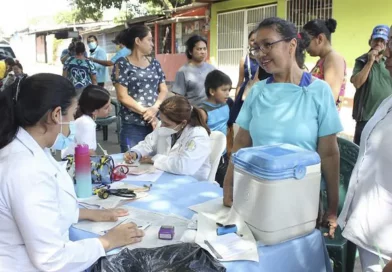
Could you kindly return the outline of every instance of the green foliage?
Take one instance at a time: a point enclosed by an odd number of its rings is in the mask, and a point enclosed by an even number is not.
[[[98,14],[102,16],[103,10],[113,8],[121,9],[123,2],[127,2],[129,1],[117,0],[67,0],[74,6],[79,10],[80,20],[92,19],[96,20]],[[162,9],[167,10],[173,9],[173,7],[177,7],[188,4],[192,4],[193,0],[139,0],[139,4],[147,4],[148,14],[155,14],[161,11]],[[120,14],[119,20],[121,20],[123,15]],[[139,14],[131,13],[135,16]]]
[[[54,17],[55,22],[58,24],[67,24],[82,23],[86,21],[88,19],[92,19],[96,21],[101,20],[103,15],[102,12],[97,12],[90,14],[89,13],[87,17],[80,9],[73,9],[75,10],[70,10],[64,11],[57,13]]]

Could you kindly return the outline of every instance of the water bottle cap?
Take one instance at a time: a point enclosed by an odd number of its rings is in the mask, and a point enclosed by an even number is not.
[[[89,146],[86,144],[78,144],[75,148],[75,154],[84,154],[89,153]]]

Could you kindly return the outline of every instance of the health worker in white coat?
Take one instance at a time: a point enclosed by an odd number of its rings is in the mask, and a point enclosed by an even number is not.
[[[146,163],[152,163],[158,169],[175,174],[192,176],[200,181],[207,181],[210,170],[210,159],[211,147],[209,135],[210,131],[207,125],[201,116],[199,109],[190,105],[189,101],[184,96],[174,96],[167,99],[160,105],[159,114],[161,121],[160,126],[151,133],[147,135],[145,139],[124,154],[124,158],[128,162],[140,161]]]
[[[104,221],[116,221],[118,217],[126,215],[127,211],[122,209],[108,210],[91,210],[79,209],[72,180],[64,169],[52,156],[49,148],[60,150],[65,148],[72,140],[74,133],[74,116],[77,105],[75,89],[70,81],[58,75],[50,74],[36,74],[13,84],[0,94],[0,115],[2,119],[0,125],[0,271],[82,271],[89,267],[110,249],[140,241],[144,233],[133,223],[120,225],[101,237],[73,242],[69,240],[69,227],[79,220]]]
[[[366,124],[361,135],[360,148],[358,158],[354,169],[352,173],[344,205],[339,217],[338,222],[343,229],[342,235],[357,246],[363,272],[371,272],[392,271],[392,263],[389,264],[389,268],[384,268],[385,264],[392,261],[392,164],[392,94],[382,102],[373,116]],[[385,45],[384,55],[386,56],[385,66],[392,77],[392,27],[388,36],[389,40]]]

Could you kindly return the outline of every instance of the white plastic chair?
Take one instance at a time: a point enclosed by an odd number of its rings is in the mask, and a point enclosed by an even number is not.
[[[219,165],[220,159],[223,153],[226,148],[226,135],[221,132],[217,131],[212,131],[210,135],[211,145],[211,150],[210,159],[211,169],[209,175],[208,180],[212,182],[215,182],[215,178],[217,170]]]

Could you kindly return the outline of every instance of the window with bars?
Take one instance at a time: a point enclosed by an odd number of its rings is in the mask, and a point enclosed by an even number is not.
[[[230,76],[233,82],[233,86],[236,86],[238,79],[238,68],[241,57],[246,56],[248,49],[248,35],[250,31],[254,30],[261,21],[267,18],[277,16],[277,5],[273,4],[247,9],[219,13],[217,17],[217,60],[218,68]]]
[[[287,0],[287,20],[295,24],[300,31],[304,25],[309,21],[315,19],[319,19],[326,20],[332,17],[332,4],[333,0]]]
[[[159,34],[158,53],[161,54],[171,54],[172,34],[172,28],[171,24],[167,24],[169,25],[159,25]]]

